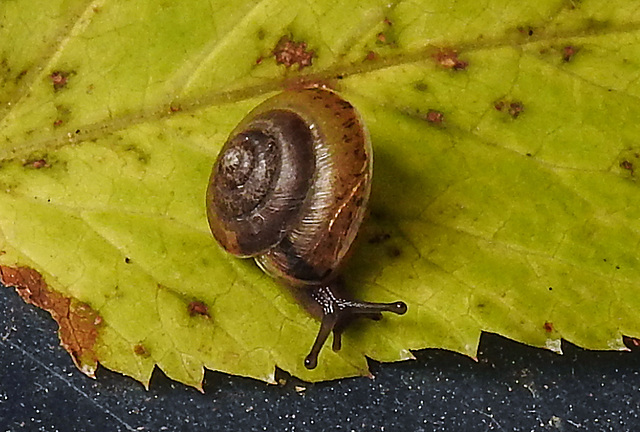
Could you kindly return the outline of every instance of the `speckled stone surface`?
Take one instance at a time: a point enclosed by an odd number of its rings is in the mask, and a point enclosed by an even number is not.
[[[483,335],[478,363],[449,351],[427,350],[416,353],[417,361],[383,365],[372,363],[375,379],[360,378],[310,385],[301,393],[295,386],[305,385],[289,378],[283,386],[271,386],[249,379],[206,372],[205,394],[168,380],[159,370],[155,371],[149,392],[133,380],[100,368],[96,380],[89,379],[76,370],[69,357],[58,344],[55,322],[44,312],[24,304],[14,291],[0,286],[0,431],[163,431],[186,430],[305,431],[631,431],[640,430],[640,353],[588,352],[564,343],[565,356],[524,346],[494,335]]]

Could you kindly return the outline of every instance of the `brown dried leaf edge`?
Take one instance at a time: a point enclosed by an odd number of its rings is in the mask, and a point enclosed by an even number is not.
[[[49,289],[39,272],[27,267],[10,267],[0,265],[0,282],[7,287],[13,287],[25,302],[32,304],[49,312],[60,328],[58,333],[62,346],[68,351],[77,367],[84,373],[94,379],[97,366],[97,357],[93,349],[98,336],[98,327],[102,320],[98,313],[88,305],[75,299],[66,297]]]

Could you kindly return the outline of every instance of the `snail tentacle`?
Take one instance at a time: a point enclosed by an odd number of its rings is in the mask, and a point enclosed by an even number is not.
[[[407,312],[407,307],[404,302],[380,303],[350,300],[339,295],[335,283],[313,287],[310,298],[317,303],[322,309],[322,313],[321,326],[310,352],[305,359],[304,365],[308,369],[314,369],[317,365],[317,358],[322,347],[326,341],[330,333],[333,332],[333,350],[338,351],[341,346],[342,323],[353,315],[364,315],[374,319],[379,319],[381,312],[389,312],[401,315]]]

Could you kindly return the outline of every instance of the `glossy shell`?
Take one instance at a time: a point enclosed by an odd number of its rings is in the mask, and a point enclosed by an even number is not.
[[[239,256],[254,256],[257,262],[267,273],[296,285],[325,283],[333,277],[347,255],[364,216],[370,192],[372,172],[371,145],[365,126],[353,106],[335,93],[325,89],[305,89],[296,91],[285,91],[265,101],[248,114],[230,135],[215,163],[207,192],[207,211],[210,226],[215,238],[229,252]]]

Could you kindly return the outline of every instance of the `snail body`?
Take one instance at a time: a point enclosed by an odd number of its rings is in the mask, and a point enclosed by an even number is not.
[[[285,91],[265,101],[249,113],[232,132],[214,164],[207,191],[207,214],[212,233],[221,246],[230,253],[240,257],[253,257],[260,267],[292,290],[297,299],[322,322],[319,334],[305,362],[307,368],[315,368],[320,350],[330,333],[334,333],[333,348],[340,348],[340,333],[350,316],[356,313],[378,319],[382,310],[402,314],[406,311],[405,303],[370,303],[351,300],[342,295],[337,277],[354,241],[365,214],[371,188],[372,170],[371,144],[365,127],[354,107],[335,93],[325,89],[311,88],[294,91]]]

